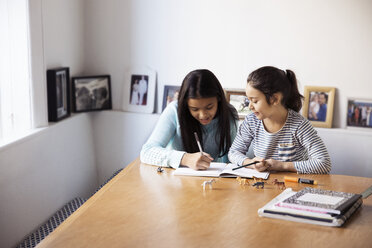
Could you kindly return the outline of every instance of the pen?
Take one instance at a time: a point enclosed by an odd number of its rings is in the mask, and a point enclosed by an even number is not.
[[[232,170],[234,170],[248,166],[254,164],[259,163],[259,161],[254,161],[254,162],[244,165],[233,168]]]
[[[197,144],[202,155],[203,155],[203,151],[201,145],[201,144],[198,137],[197,132],[194,132],[194,134]]]
[[[299,178],[284,176],[284,181],[287,182],[293,182],[300,183],[311,184],[316,185],[318,184],[317,181],[309,179]]]

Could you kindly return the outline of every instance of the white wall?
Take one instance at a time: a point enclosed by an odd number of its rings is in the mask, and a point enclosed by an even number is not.
[[[337,88],[335,103],[334,126],[339,129],[319,129],[320,134],[329,148],[333,163],[332,173],[347,174],[359,176],[371,176],[372,161],[367,153],[361,152],[358,146],[371,147],[372,139],[369,139],[372,130],[361,130],[364,135],[356,135],[351,131],[345,129],[346,103],[348,97],[370,98],[372,89],[369,72],[372,67],[372,0],[309,0],[305,1],[287,0],[278,1],[274,0],[255,1],[251,0],[232,1],[224,0],[194,0],[184,1],[162,0],[153,1],[145,0],[122,1],[118,0],[88,0],[86,4],[86,13],[85,17],[87,45],[85,51],[85,67],[88,73],[108,73],[112,75],[113,105],[114,109],[121,110],[123,87],[129,87],[129,82],[125,82],[125,68],[133,64],[146,64],[158,72],[158,90],[157,113],[161,110],[163,86],[167,84],[180,85],[185,75],[191,70],[198,68],[209,68],[216,74],[225,88],[244,88],[247,76],[253,70],[266,64],[294,70],[297,75],[301,91],[304,85],[332,86]],[[109,163],[117,167],[121,159],[137,157],[145,138],[140,139],[130,139],[131,144],[136,148],[122,153],[108,151],[98,156],[97,164],[100,175],[108,175],[111,171],[104,172]],[[109,116],[99,117],[99,130],[95,129],[95,136],[103,137],[112,124],[118,122],[131,126],[140,123],[137,128],[148,133],[152,130],[153,122],[139,122],[128,118],[126,113],[116,113]],[[101,138],[96,141],[96,147],[104,148],[108,142],[116,148],[124,145],[123,140],[114,139],[109,141]],[[116,129],[120,138],[127,131]],[[354,162],[354,169],[350,170],[350,162]],[[159,118],[154,114],[153,120]]]
[[[47,128],[21,141],[0,150],[0,247],[12,247],[26,235],[51,216],[58,209],[75,197],[88,197],[97,186],[97,173],[95,165],[95,157],[93,143],[93,136],[90,116],[86,114],[81,114],[62,121]]]
[[[85,26],[84,18],[85,0],[42,0],[42,11],[44,38],[43,42],[44,50],[44,62],[47,69],[58,67],[70,67],[70,76],[71,76],[81,73],[84,67],[84,52],[85,42],[84,34]]]
[[[98,179],[100,185],[115,172],[114,171],[127,165],[139,156],[142,145],[150,135],[158,119],[159,115],[131,113],[126,113],[115,111],[104,111],[104,112],[92,114],[92,119],[94,134],[94,138],[96,161],[98,172]]]
[[[145,0],[122,1],[118,0],[88,0],[86,4],[86,36],[89,41],[86,46],[85,67],[90,72],[109,72],[113,79],[113,88],[114,108],[121,109],[121,93],[125,75],[124,68],[133,64],[145,64],[155,69],[158,73],[159,91],[160,95],[158,105],[160,110],[163,84],[179,84],[188,71],[198,68],[209,68],[217,75],[225,88],[244,88],[247,76],[252,70],[265,65],[272,65],[282,68],[293,69],[302,85],[333,86],[338,88],[335,107],[334,127],[345,127],[346,105],[346,97],[369,98],[371,89],[369,73],[372,63],[372,0],[307,0],[303,1],[289,0],[275,1],[237,0],[233,1],[223,0],[194,0],[184,1],[162,0],[153,1]]]

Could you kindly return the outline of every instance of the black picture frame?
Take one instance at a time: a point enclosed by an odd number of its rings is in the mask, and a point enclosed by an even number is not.
[[[72,94],[73,112],[83,112],[96,111],[107,110],[112,109],[111,88],[111,84],[110,75],[95,75],[91,76],[80,76],[72,78]]]
[[[68,67],[60,67],[62,68],[47,69],[47,88],[48,110],[48,118],[49,122],[56,122],[70,116],[71,111],[70,110],[70,76]]]
[[[180,86],[169,85],[165,85],[164,88],[163,98],[162,111],[163,111],[170,102],[178,100],[178,95],[180,88]]]

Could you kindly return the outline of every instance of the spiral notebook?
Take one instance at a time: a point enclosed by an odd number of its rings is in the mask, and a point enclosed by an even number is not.
[[[346,212],[358,199],[362,197],[360,194],[333,191],[331,190],[325,190],[316,188],[306,187],[292,196],[286,199],[278,205],[282,207],[294,208],[311,211],[314,211],[332,214],[342,214]]]
[[[359,197],[341,214],[333,214],[325,212],[319,211],[315,211],[307,209],[303,209],[294,207],[282,207],[281,203],[297,194],[297,192],[295,192],[290,188],[288,188],[268,203],[263,207],[258,210],[259,216],[292,221],[313,224],[338,227],[343,225],[362,205],[363,202],[361,197]]]

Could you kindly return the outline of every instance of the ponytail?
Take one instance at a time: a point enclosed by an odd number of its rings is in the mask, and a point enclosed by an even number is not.
[[[292,109],[297,112],[298,112],[301,110],[302,106],[302,101],[303,97],[299,92],[298,88],[297,81],[295,74],[292,70],[285,70],[287,78],[288,78],[290,85],[290,90],[288,98],[286,102],[284,102],[286,108]]]

